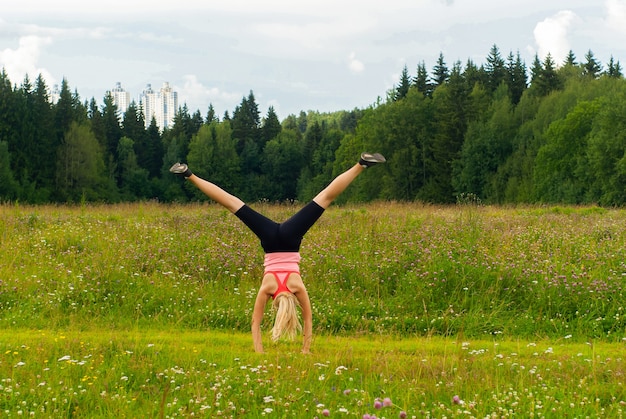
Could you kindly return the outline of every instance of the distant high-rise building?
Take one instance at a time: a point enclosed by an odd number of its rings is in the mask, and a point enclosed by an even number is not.
[[[116,87],[109,92],[112,96],[113,102],[117,107],[118,111],[118,116],[121,118],[127,110],[130,104],[130,93],[125,91],[121,86],[121,82],[117,82]]]
[[[60,98],[60,92],[59,87],[56,83],[53,87],[53,88],[50,93],[50,100],[52,104],[57,104]]]
[[[157,96],[153,89],[152,90],[151,84],[147,84],[146,87],[141,94],[139,99],[141,108],[143,109],[144,116],[146,128],[149,126],[153,117],[156,119],[156,112],[157,106],[156,102]]]
[[[161,116],[161,120],[157,119],[157,122],[162,129],[170,127],[173,123],[175,114],[177,110],[178,104],[178,98],[177,94],[169,85],[166,81],[160,91],[160,96],[161,102],[160,104],[162,113]]]
[[[152,89],[151,84],[148,84],[140,96],[140,104],[143,109],[146,127],[150,125],[152,118],[154,117],[158,126],[162,130],[171,126],[178,107],[178,98],[177,93],[170,87],[168,82],[165,82],[160,90],[156,92]]]

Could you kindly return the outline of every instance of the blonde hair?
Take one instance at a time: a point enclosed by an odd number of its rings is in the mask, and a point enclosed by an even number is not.
[[[302,326],[298,314],[299,301],[295,295],[289,292],[282,292],[277,295],[273,302],[273,307],[276,311],[276,316],[273,328],[272,329],[272,340],[276,341],[284,335],[290,339],[294,339],[298,332],[302,331]]]

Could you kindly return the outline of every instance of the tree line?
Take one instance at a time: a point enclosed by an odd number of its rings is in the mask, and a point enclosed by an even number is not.
[[[543,203],[623,205],[626,201],[626,86],[619,61],[610,59],[605,68],[589,50],[579,63],[572,51],[560,65],[549,54],[542,61],[536,56],[529,68],[517,53],[504,56],[494,44],[482,64],[458,61],[449,66],[442,53],[430,72],[422,61],[412,75],[405,65],[398,84],[367,108],[324,113],[310,111],[288,116],[281,122],[272,106],[262,117],[252,90],[232,112],[219,117],[211,104],[205,115],[181,106],[171,127],[161,131],[153,118],[146,128],[142,110],[133,102],[122,114],[108,93],[100,106],[94,99],[83,101],[64,78],[58,101],[52,104],[42,75],[33,82],[26,76],[19,87],[12,84],[4,70],[0,74],[0,201],[34,203],[118,202],[143,200],[184,201],[205,199],[200,193],[167,172],[175,161],[187,162],[194,172],[249,201],[309,200],[336,175],[354,163],[361,151],[379,151],[389,159],[375,174],[368,173],[340,197],[342,201],[394,200],[450,203],[470,197],[485,203]]]

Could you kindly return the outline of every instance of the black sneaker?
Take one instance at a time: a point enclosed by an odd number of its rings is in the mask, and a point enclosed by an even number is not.
[[[365,167],[370,167],[376,164],[383,163],[387,162],[384,156],[378,153],[370,153],[364,152],[363,154],[362,152],[359,162],[359,164]]]
[[[186,178],[191,177],[192,173],[186,164],[176,163],[168,170],[172,173]]]

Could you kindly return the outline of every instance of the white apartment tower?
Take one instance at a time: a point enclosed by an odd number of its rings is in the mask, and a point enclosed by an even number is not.
[[[118,116],[121,118],[127,110],[130,104],[130,93],[125,91],[121,86],[121,82],[117,82],[115,88],[110,91],[111,95],[113,99],[113,103],[117,106],[118,112]]]
[[[50,100],[52,104],[57,104],[60,98],[60,92],[58,84],[54,84],[53,88],[50,93]]]
[[[178,108],[178,98],[177,93],[170,87],[168,82],[165,82],[160,91],[156,92],[152,89],[151,84],[148,84],[140,96],[140,103],[143,109],[146,127],[150,125],[152,118],[154,117],[158,126],[162,130],[171,126]]]
[[[157,104],[156,102],[157,96],[153,89],[152,90],[151,84],[147,84],[146,88],[142,92],[139,99],[140,105],[143,110],[144,117],[146,129],[150,125],[153,115],[156,119],[156,114]],[[157,119],[157,125],[158,123],[158,117]]]

